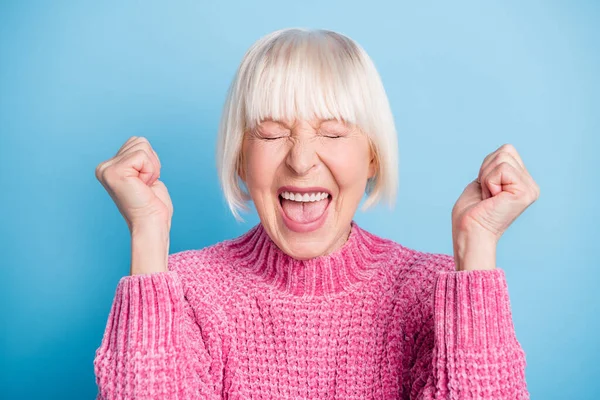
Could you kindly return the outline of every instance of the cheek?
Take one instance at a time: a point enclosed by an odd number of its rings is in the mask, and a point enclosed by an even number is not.
[[[327,152],[326,163],[336,181],[341,188],[356,186],[362,186],[368,177],[369,169],[369,162],[368,153],[360,146],[340,146]]]
[[[244,156],[246,161],[247,183],[249,190],[257,189],[270,188],[279,165],[277,158],[266,146],[262,146],[258,143],[251,143],[244,147]]]

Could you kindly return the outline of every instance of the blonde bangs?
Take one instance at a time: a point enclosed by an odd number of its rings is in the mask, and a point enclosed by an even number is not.
[[[326,31],[308,31],[297,29],[282,32],[273,40],[266,40],[263,46],[258,46],[250,57],[247,68],[241,70],[241,82],[247,82],[246,96],[242,101],[244,105],[245,122],[248,128],[252,128],[261,121],[267,119],[294,121],[296,119],[338,119],[354,123],[367,122],[359,120],[356,110],[364,109],[365,105],[360,103],[365,89],[360,87],[361,80],[356,78],[361,68],[351,68],[359,62],[358,53],[350,42],[341,41]]]

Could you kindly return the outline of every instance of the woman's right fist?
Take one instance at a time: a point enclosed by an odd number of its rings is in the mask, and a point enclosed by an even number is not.
[[[166,187],[159,179],[161,166],[158,156],[146,138],[133,136],[126,141],[114,157],[97,165],[95,172],[96,176],[113,200],[126,221],[132,234],[134,227],[157,226],[163,226],[170,230],[173,208],[171,200]]]

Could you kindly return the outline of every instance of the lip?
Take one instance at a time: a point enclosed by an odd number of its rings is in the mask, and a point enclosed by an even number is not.
[[[315,187],[301,188],[293,186],[282,186],[277,193],[277,202],[280,214],[282,217],[284,224],[289,230],[299,233],[311,232],[320,228],[324,223],[328,215],[330,205],[332,201],[332,195],[330,191],[322,187]],[[328,203],[322,215],[314,221],[306,223],[301,223],[291,220],[284,212],[279,199],[280,194],[286,191],[296,193],[324,192],[329,194]]]

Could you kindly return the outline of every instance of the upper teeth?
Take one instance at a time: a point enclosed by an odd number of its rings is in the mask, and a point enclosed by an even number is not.
[[[325,192],[303,193],[305,194],[286,192],[284,192],[280,195],[285,199],[301,202],[311,202],[323,200],[329,196],[329,194]]]

